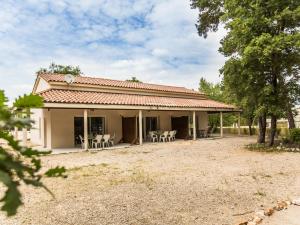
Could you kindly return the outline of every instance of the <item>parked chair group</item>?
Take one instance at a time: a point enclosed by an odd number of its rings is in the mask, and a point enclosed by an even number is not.
[[[93,137],[94,136],[90,136],[88,137],[89,147],[91,147],[96,149],[98,148],[102,148],[114,146],[115,137],[115,133],[112,137],[110,134],[106,134],[102,135],[97,134],[97,135]],[[83,148],[85,147],[84,137],[83,139],[82,135],[79,135],[79,138],[81,143],[81,147]]]
[[[171,130],[173,131],[165,131],[161,133],[153,131],[150,131],[149,134],[149,138],[151,142],[165,142],[170,141],[168,142],[175,141],[176,130]]]

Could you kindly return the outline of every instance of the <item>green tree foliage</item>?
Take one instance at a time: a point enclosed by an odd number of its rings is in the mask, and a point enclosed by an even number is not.
[[[48,68],[41,68],[37,73],[37,74],[44,73],[50,73],[67,74],[71,74],[75,76],[80,76],[82,73],[81,68],[80,70],[79,66],[64,65],[54,64],[56,63],[51,63]]]
[[[61,176],[65,171],[64,167],[59,167],[48,170],[45,174],[41,174],[41,161],[39,157],[50,152],[40,152],[28,147],[24,147],[20,146],[19,141],[14,140],[13,136],[8,132],[16,128],[29,128],[32,126],[32,122],[29,118],[29,114],[30,108],[38,107],[42,107],[42,100],[39,96],[33,95],[25,95],[17,99],[14,103],[13,108],[7,107],[7,99],[3,91],[0,90],[0,182],[2,182],[6,188],[6,190],[1,200],[2,204],[1,210],[6,212],[8,216],[15,215],[19,206],[22,204],[21,193],[18,187],[22,184],[31,185],[37,187],[41,187],[48,191],[51,195],[51,191],[47,189],[42,182],[42,177],[47,176]]]
[[[216,83],[216,84],[208,82],[208,81],[203,78],[200,79],[199,87],[199,91],[205,94],[211,99],[222,102],[228,102],[225,94],[224,93],[224,88],[222,84],[220,83]],[[224,126],[230,126],[237,121],[237,117],[235,115],[229,114],[225,113],[227,114],[223,114],[223,122]],[[214,128],[220,126],[220,115],[218,114],[210,114],[209,117],[209,125]]]
[[[131,79],[127,79],[126,81],[134,82],[139,83],[143,83],[135,77],[133,77],[135,76],[131,77]]]
[[[288,0],[250,0],[246,1],[234,0],[192,0],[192,7],[199,9],[199,18],[197,26],[199,35],[206,37],[209,31],[217,31],[219,23],[223,23],[228,32],[226,36],[221,40],[221,45],[220,52],[228,58],[222,70],[225,89],[229,91],[250,113],[254,110],[255,116],[259,117],[260,131],[260,135],[259,142],[264,142],[266,116],[271,117],[271,126],[270,145],[273,145],[276,130],[277,118],[285,115],[288,108],[291,109],[299,99],[299,95],[295,95],[299,89],[300,51],[300,36],[299,32],[300,16],[300,1]]]

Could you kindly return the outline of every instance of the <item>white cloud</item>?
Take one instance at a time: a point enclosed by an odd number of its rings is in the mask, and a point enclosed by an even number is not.
[[[197,11],[190,9],[189,1],[175,0],[80,0],[76,1],[66,0],[58,0],[54,1],[46,0],[29,0],[21,2],[6,0],[2,6],[0,13],[0,89],[5,89],[11,99],[19,95],[30,91],[35,78],[35,72],[41,67],[47,67],[52,62],[63,64],[79,65],[85,74],[123,80],[134,75],[145,82],[168,84],[197,88],[200,77],[204,77],[213,82],[220,80],[218,71],[224,62],[224,57],[217,52],[220,40],[226,32],[222,29],[216,33],[209,35],[207,39],[199,38],[194,24],[197,19]]]

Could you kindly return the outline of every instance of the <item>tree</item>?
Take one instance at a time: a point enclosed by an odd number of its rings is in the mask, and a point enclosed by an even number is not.
[[[48,152],[40,152],[28,147],[20,146],[19,142],[13,138],[14,137],[8,133],[15,127],[20,128],[30,128],[33,122],[28,118],[29,109],[35,107],[42,107],[42,100],[39,96],[33,95],[25,95],[17,99],[14,103],[12,108],[10,108],[6,105],[7,99],[4,94],[4,91],[0,91],[0,140],[5,141],[5,142],[2,146],[0,142],[0,182],[2,182],[6,188],[3,198],[0,200],[3,204],[1,210],[6,212],[8,216],[15,215],[19,206],[22,204],[21,193],[19,189],[20,184],[24,183],[25,184],[43,188],[51,194],[51,191],[43,184],[42,179],[45,176],[62,176],[65,171],[64,167],[58,167],[49,170],[43,174],[40,171],[42,167],[41,164],[40,156],[50,153]]]
[[[226,36],[221,40],[221,46],[220,51],[224,56],[228,57],[223,69],[224,85],[229,85],[228,89],[237,96],[242,92],[239,90],[245,90],[242,95],[247,105],[254,104],[255,108],[255,114],[259,118],[260,130],[260,136],[258,140],[264,142],[265,137],[265,124],[266,116],[271,116],[271,122],[270,145],[274,145],[274,139],[276,131],[277,118],[283,115],[286,110],[287,106],[292,106],[296,103],[290,90],[291,80],[293,80],[295,85],[299,87],[300,47],[299,22],[300,20],[300,2],[292,0],[250,0],[246,1],[232,0],[192,0],[192,7],[199,9],[199,17],[197,27],[199,35],[206,38],[209,31],[216,31],[220,23],[223,23],[228,32]],[[242,82],[241,86],[229,81],[240,79]],[[251,100],[253,94],[255,97],[254,101]],[[240,73],[236,74],[238,70]]]
[[[201,78],[199,84],[199,91],[204,93],[205,94],[211,99],[216,100],[214,101],[228,102],[228,100],[225,94],[224,93],[224,86],[220,83],[218,83],[214,84],[209,82],[203,78]],[[209,114],[209,125],[216,128],[216,127],[220,126],[220,116],[215,114],[211,114],[210,116]],[[223,118],[223,124],[226,126],[231,126],[237,119],[234,115],[230,114],[225,114]]]
[[[50,73],[67,74],[71,74],[75,76],[80,76],[82,73],[81,68],[80,70],[79,66],[64,65],[54,64],[56,63],[51,63],[48,68],[41,68],[37,73],[37,74],[42,73]]]
[[[126,81],[139,83],[143,83],[135,77],[133,77],[135,76],[131,77],[131,79],[127,79]]]

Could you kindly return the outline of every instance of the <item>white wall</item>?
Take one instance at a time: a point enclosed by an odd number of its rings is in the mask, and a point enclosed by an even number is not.
[[[30,139],[32,144],[37,145],[43,145],[42,141],[43,141],[42,135],[43,135],[42,129],[43,113],[43,109],[31,109],[31,113],[30,117],[34,122],[33,126],[30,131]]]
[[[198,117],[198,121],[199,125],[198,123],[199,129],[205,129],[203,130],[207,129],[208,125],[208,113],[206,112],[197,112],[196,114]]]
[[[50,87],[49,83],[44,80],[45,79],[40,78],[36,87],[35,93],[38,93],[45,90],[49,89]]]

